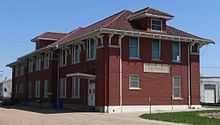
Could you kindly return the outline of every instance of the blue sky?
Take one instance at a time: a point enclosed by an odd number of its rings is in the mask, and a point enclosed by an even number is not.
[[[81,1],[73,0],[9,0],[0,1],[0,71],[4,70],[4,76],[11,77],[10,69],[5,67],[5,65],[16,60],[16,58],[34,50],[34,44],[30,42],[30,39],[39,34],[46,31],[65,32],[70,31],[79,26],[85,26],[111,15],[123,9],[136,10],[141,9],[148,6],[168,12],[176,17],[173,20],[169,21],[169,24],[186,31],[204,37],[212,39],[216,41],[216,45],[210,45],[202,48],[200,56],[201,62],[201,75],[220,75],[220,63],[218,53],[220,51],[220,47],[217,41],[220,41],[219,28],[220,16],[219,14],[220,10],[219,6],[220,2],[219,0],[104,0],[79,0]]]

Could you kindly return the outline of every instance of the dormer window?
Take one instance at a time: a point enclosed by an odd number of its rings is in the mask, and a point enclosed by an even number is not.
[[[151,30],[154,31],[162,31],[162,20],[158,19],[152,19],[151,22]]]

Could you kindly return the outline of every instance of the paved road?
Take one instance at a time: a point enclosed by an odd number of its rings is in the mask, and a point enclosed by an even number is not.
[[[74,113],[65,113],[49,114],[45,114],[14,109],[10,109],[0,108],[0,125],[173,125],[170,123],[166,123],[151,121],[145,120],[138,117],[141,113],[129,113],[113,114],[93,113],[82,113],[78,112]]]

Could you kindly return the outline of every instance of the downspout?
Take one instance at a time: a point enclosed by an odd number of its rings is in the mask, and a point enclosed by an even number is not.
[[[191,45],[189,42],[188,51],[188,107],[190,110],[191,106],[191,64],[190,51]]]
[[[120,72],[119,77],[120,81],[119,82],[119,92],[120,90],[119,95],[120,93],[119,97],[120,95],[120,108],[122,113],[123,111],[123,106],[122,108],[123,102],[123,96],[122,98],[123,94],[122,90],[123,92],[122,85],[122,39],[124,36],[123,35],[119,37],[119,48],[120,46],[119,50],[120,48],[119,61],[119,74]]]
[[[60,74],[60,72],[59,67],[60,69],[59,64],[60,59],[59,56],[59,52],[58,50],[57,59],[56,57],[57,63],[57,87],[56,85],[57,89],[56,87],[57,90],[56,97],[57,95],[56,100],[56,107],[57,105],[56,109],[58,107],[59,103],[59,86],[60,78],[59,80]],[[59,48],[59,44],[57,44],[56,47],[57,50]]]

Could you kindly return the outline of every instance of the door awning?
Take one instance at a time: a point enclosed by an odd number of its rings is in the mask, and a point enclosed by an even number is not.
[[[83,73],[72,73],[65,75],[68,77],[78,77],[88,79],[95,79],[96,77],[96,75]]]

